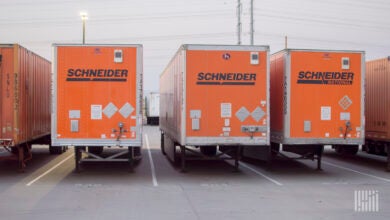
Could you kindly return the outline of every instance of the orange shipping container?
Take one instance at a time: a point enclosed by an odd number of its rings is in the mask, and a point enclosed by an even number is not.
[[[390,142],[390,87],[389,89],[390,81],[390,58],[377,59],[379,60],[368,61],[366,64],[366,134],[367,138],[380,141],[385,141]]]
[[[364,138],[364,64],[365,60],[364,52],[356,51],[305,50],[291,49],[286,49],[271,56],[271,142],[286,145],[317,145],[321,146],[326,144],[335,145],[354,145],[352,152],[358,149],[358,145],[363,144]],[[289,146],[292,151],[301,152],[298,148]]]
[[[366,151],[370,153],[382,155],[387,154],[388,158],[388,162],[387,169],[390,170],[390,93],[390,57],[366,62],[366,142],[363,148]]]
[[[79,146],[97,147],[102,150],[104,146],[113,146],[128,147],[129,151],[142,146],[142,45],[72,45],[54,44],[53,85],[52,144],[56,146],[76,146],[76,159],[82,159],[79,152],[84,149]],[[126,161],[118,157],[118,161]]]
[[[15,44],[0,44],[0,89],[1,93],[0,110],[0,125],[1,129],[0,138],[0,144],[4,147],[22,147],[26,147],[25,143],[30,143],[35,140],[50,135],[50,69],[51,63],[47,60],[19,45]],[[18,158],[21,166],[24,166],[23,160],[30,156],[25,155],[23,158]],[[29,147],[23,151],[30,154]]]
[[[242,46],[232,45],[228,46],[216,45],[182,45],[160,77],[160,128],[162,132],[162,150],[171,160],[175,160],[175,152],[176,146],[180,146],[182,153],[182,163],[185,163],[185,151],[192,151],[188,146],[200,147],[201,152],[209,156],[216,156],[217,145],[221,151],[234,151],[238,150],[237,146],[243,146],[247,145],[260,146],[269,145],[269,108],[268,102],[269,48],[265,46]],[[240,156],[235,152],[229,154],[234,154]]]

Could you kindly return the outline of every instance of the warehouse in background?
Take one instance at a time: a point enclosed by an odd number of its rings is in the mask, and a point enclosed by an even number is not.
[[[160,94],[157,92],[151,92],[145,96],[145,106],[146,124],[149,125],[159,125],[159,120],[160,100]]]
[[[366,64],[366,141],[363,150],[371,154],[383,155],[387,155],[387,170],[390,171],[390,86],[390,57],[369,61]]]
[[[255,148],[268,149],[269,139],[269,46],[216,45],[182,45],[163,72],[160,77],[160,93],[161,97],[160,110],[161,150],[171,161],[176,162],[181,158],[181,168],[184,172],[187,160],[234,160],[236,170],[238,168],[243,146],[251,146]],[[180,148],[180,154],[176,153],[176,147]]]
[[[0,90],[1,94],[0,107],[0,125],[1,129],[0,136],[0,146],[10,152],[9,156],[1,156],[0,160],[17,160],[19,164],[19,169],[23,171],[26,165],[26,162],[32,158],[31,149],[31,144],[50,144],[50,98],[51,76],[51,63],[47,60],[19,45],[15,44],[0,44]],[[51,153],[62,153],[66,148],[55,148],[49,147]]]
[[[52,103],[53,107],[52,118],[52,145],[57,147],[68,146],[75,146],[76,170],[80,169],[81,162],[96,161],[117,161],[129,162],[131,170],[142,145],[142,70],[142,45],[80,45],[54,44],[53,72],[53,88]],[[113,155],[107,155],[103,153],[103,147],[120,148]]]

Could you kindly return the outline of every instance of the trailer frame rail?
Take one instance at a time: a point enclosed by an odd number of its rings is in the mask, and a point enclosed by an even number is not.
[[[137,147],[127,147],[127,150],[124,150],[113,154],[106,157],[104,157],[95,153],[89,152],[87,151],[86,146],[76,146],[74,147],[75,157],[75,168],[76,172],[80,172],[81,170],[81,164],[84,162],[128,162],[129,164],[129,171],[132,172],[134,171],[134,167],[135,161],[139,160],[141,159],[141,155],[135,155],[135,148]],[[126,154],[128,154],[126,159]]]

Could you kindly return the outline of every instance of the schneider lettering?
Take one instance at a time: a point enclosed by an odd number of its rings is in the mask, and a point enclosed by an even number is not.
[[[125,81],[128,76],[128,70],[126,69],[71,69],[68,69],[67,77],[68,75],[67,81]]]
[[[197,84],[200,85],[254,85],[256,80],[256,74],[254,73],[221,73],[203,72],[199,72],[197,76]]]
[[[297,83],[302,84],[319,84],[338,85],[352,85],[354,77],[354,73],[352,72],[324,72],[304,71],[300,71],[298,75],[298,78]]]
[[[74,77],[72,76],[81,77],[127,77],[128,75],[128,70],[124,69],[69,69],[68,72],[68,77]]]

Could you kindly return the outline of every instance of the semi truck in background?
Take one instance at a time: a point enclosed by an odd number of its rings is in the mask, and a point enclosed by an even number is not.
[[[256,148],[265,148],[269,143],[270,134],[269,125],[269,46],[213,45],[202,45],[188,44],[181,46],[166,68],[160,76],[160,94],[161,98],[160,109],[161,151],[173,162],[181,161],[181,170],[185,172],[187,160],[234,160],[234,168],[238,169],[240,158],[242,154],[243,146],[252,146]],[[179,147],[180,153],[176,152]]]
[[[1,129],[0,136],[0,147],[9,152],[7,155],[3,154],[0,156],[0,160],[16,160],[21,171],[25,168],[26,162],[32,158],[31,149],[32,144],[50,144],[50,99],[51,77],[51,62],[40,56],[17,44],[0,44],[0,90],[1,94],[0,107],[0,125]],[[62,153],[66,148],[53,148],[49,145],[50,153]]]
[[[80,163],[91,161],[120,161],[129,162],[131,171],[142,144],[142,75],[143,71],[142,56],[142,45],[91,44],[54,44],[53,73],[52,116],[52,145],[58,147],[73,146],[75,151],[75,161],[76,171],[80,170]],[[112,155],[106,155],[102,152],[104,147],[118,148],[122,149]]]
[[[159,114],[160,106],[159,108],[160,102],[160,94],[157,92],[151,92],[146,96],[145,97],[145,110],[147,123],[145,124],[152,125],[158,125],[159,123]]]
[[[374,154],[387,156],[387,171],[390,171],[390,98],[390,57],[384,58],[366,62],[366,135],[365,145],[363,145],[363,150],[371,154]]]
[[[300,155],[297,159],[317,159],[317,168],[321,170],[321,159],[324,145],[331,145],[338,153],[347,154],[356,154],[360,145],[364,143],[364,103],[365,57],[364,52],[355,51],[312,50],[290,49],[285,49],[271,56],[270,94],[271,98],[270,106],[271,110],[271,143],[269,156],[280,154],[281,146],[283,151],[290,152]],[[261,157],[255,154],[249,154],[253,157]]]

